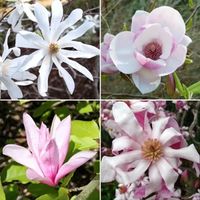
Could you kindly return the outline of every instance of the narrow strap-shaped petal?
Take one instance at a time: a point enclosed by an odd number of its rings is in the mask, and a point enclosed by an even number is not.
[[[144,175],[145,171],[147,170],[150,165],[150,161],[142,160],[140,160],[137,165],[136,168],[131,171],[127,171],[129,172],[124,171],[120,168],[116,168],[117,176],[118,176],[117,179],[122,181],[120,182],[126,185],[134,182],[140,178],[140,177]]]
[[[157,165],[151,165],[149,169],[148,175],[149,173],[150,184],[149,184],[154,190],[155,192],[155,190],[159,191],[162,185],[162,178],[159,171],[156,166]]]
[[[178,175],[169,163],[163,158],[162,158],[156,163],[155,164],[161,175],[165,183],[167,188],[171,191],[174,191],[174,185],[178,177]]]
[[[4,61],[10,52],[12,50],[9,50],[8,43],[8,38],[10,34],[10,30],[9,28],[6,34],[5,40],[3,46],[4,51],[3,49],[2,60]]]
[[[39,174],[39,175],[43,177],[43,174],[37,163],[37,162],[34,157],[30,152],[29,150],[21,146],[17,145],[9,144],[10,145],[6,145],[3,149],[3,154],[8,156],[10,157],[17,162],[33,170]]]
[[[200,163],[200,156],[197,151],[194,145],[192,143],[190,146],[179,149],[173,149],[169,147],[166,147],[164,150],[164,154],[168,157],[172,157],[181,158],[192,161],[193,162]]]
[[[60,53],[59,56],[60,60],[65,63],[67,64],[71,67],[83,74],[85,76],[92,81],[93,81],[93,77],[89,70],[77,62],[69,59],[65,56]]]
[[[59,71],[60,76],[63,77],[63,78],[68,89],[71,95],[72,94],[73,94],[75,87],[75,83],[71,75],[62,67],[60,63],[57,59],[56,57],[52,57],[52,59]]]
[[[82,10],[78,8],[78,9],[73,10],[67,18],[61,23],[60,24],[57,29],[52,36],[52,40],[57,41],[61,34],[68,28],[72,26],[82,18],[83,12]]]
[[[85,163],[96,155],[96,152],[90,151],[84,151],[80,152],[72,156],[69,161],[64,164],[59,170],[57,175],[55,179],[55,183],[59,183],[57,182],[63,177],[69,173],[73,171]]]
[[[28,18],[34,22],[37,22],[37,20],[34,15],[31,9],[31,7],[33,6],[28,3],[23,3],[23,9],[26,14]]]
[[[42,61],[42,64],[39,70],[39,74],[40,72],[38,79],[38,90],[41,96],[47,96],[46,92],[48,91],[48,81],[49,75],[51,71],[53,63],[51,58],[50,55],[47,54]]]
[[[135,116],[134,115],[133,111],[129,108],[127,104],[123,102],[118,102],[114,104],[112,110],[115,121],[119,124],[120,128],[121,128],[131,137],[135,136],[142,135],[143,129],[142,131],[142,127],[139,124]]]

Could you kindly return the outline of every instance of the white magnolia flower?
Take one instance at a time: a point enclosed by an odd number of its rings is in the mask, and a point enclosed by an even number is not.
[[[90,15],[86,15],[85,17],[85,21],[89,21],[94,23],[95,24],[92,30],[93,33],[96,33],[96,29],[99,29],[100,25],[99,15],[96,14],[95,16]]]
[[[12,25],[12,29],[17,32],[20,30],[21,30],[21,21],[25,13],[29,19],[35,22],[36,22],[36,19],[32,11],[33,9],[33,5],[29,3],[32,0],[16,0],[14,5],[15,9],[13,10],[8,18],[8,23]]]
[[[27,69],[41,65],[39,72],[38,84],[38,88],[39,92],[42,96],[46,96],[46,93],[48,89],[48,78],[54,63],[58,70],[61,77],[63,77],[66,84],[68,88],[70,93],[73,93],[75,86],[74,80],[71,76],[61,65],[63,62],[67,64],[81,73],[91,80],[93,80],[92,74],[84,67],[78,63],[68,58],[90,58],[95,56],[99,54],[99,50],[95,47],[78,42],[74,40],[82,36],[88,30],[94,26],[94,23],[87,21],[74,30],[70,30],[68,33],[63,36],[61,35],[64,31],[72,26],[82,18],[83,12],[81,9],[76,9],[72,11],[68,18],[61,22],[63,15],[63,10],[62,3],[58,0],[53,0],[51,7],[52,15],[50,25],[49,22],[48,10],[40,4],[36,3],[34,8],[35,16],[38,22],[38,26],[41,31],[41,35],[34,33],[26,31],[21,31],[17,34],[16,41],[16,47],[31,48],[37,50],[29,55],[27,59],[24,64],[24,69]]]
[[[9,29],[6,35],[5,41],[3,45],[4,50],[2,56],[0,56],[0,90],[8,90],[8,92],[9,96],[13,99],[21,98],[23,97],[22,93],[20,89],[17,85],[27,85],[32,84],[32,80],[36,79],[35,75],[34,75],[29,72],[25,71],[21,71],[21,67],[23,63],[26,56],[22,56],[18,58],[11,60],[7,58],[10,52],[12,51],[17,55],[21,54],[20,53],[18,48],[13,48],[9,49],[7,42],[10,34],[10,29]],[[12,79],[13,79],[17,80],[16,81],[15,83]]]

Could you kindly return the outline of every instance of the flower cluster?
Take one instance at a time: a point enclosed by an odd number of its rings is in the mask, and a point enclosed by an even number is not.
[[[17,162],[27,167],[27,171],[26,175],[30,180],[34,180],[52,186],[56,186],[61,178],[75,170],[82,165],[95,156],[96,152],[92,151],[83,151],[79,152],[74,155],[64,164],[69,147],[71,123],[70,115],[61,121],[57,116],[54,117],[51,128],[50,132],[46,125],[42,123],[39,129],[33,120],[26,112],[23,116],[23,120],[28,144],[28,148],[13,144],[6,145],[3,149],[3,154],[8,156]]]
[[[16,72],[25,72],[22,79],[29,79],[30,73],[26,73],[26,70],[40,66],[38,80],[38,91],[41,96],[47,96],[48,86],[48,78],[53,66],[57,67],[59,74],[63,78],[70,93],[73,94],[75,87],[75,83],[71,75],[65,69],[62,65],[65,63],[72,69],[74,69],[81,73],[93,82],[93,77],[88,69],[72,59],[79,58],[91,58],[99,54],[99,51],[96,47],[79,42],[75,40],[85,34],[90,29],[94,27],[95,23],[91,20],[86,20],[80,25],[73,29],[70,28],[83,18],[83,11],[80,9],[74,9],[64,21],[63,19],[63,7],[60,0],[52,0],[51,11],[50,13],[41,3],[29,4],[30,0],[17,0],[14,5],[14,8],[7,20],[12,26],[13,31],[17,32],[16,37],[15,47],[30,50],[28,55],[17,58],[13,62],[17,67]],[[4,57],[0,64],[0,70],[4,72],[6,67],[6,73],[1,73],[1,80],[9,91],[9,94],[14,93],[14,85],[11,89],[10,84],[6,84],[2,79],[7,79],[7,75],[8,73],[10,78],[14,78],[12,68],[4,66],[6,65],[1,63],[6,62]],[[37,24],[37,32],[23,30],[22,23],[22,19],[24,15],[27,15],[28,19]],[[13,98],[22,98],[22,94],[18,92],[16,95],[9,95]],[[36,77],[31,76],[31,80],[35,79]],[[5,43],[7,43],[7,34]],[[6,53],[8,57],[8,50]]]
[[[199,176],[199,172],[200,156],[193,144],[188,145],[174,115],[166,111],[165,112],[166,101],[126,101],[124,102],[113,102],[112,109],[103,122],[103,126],[113,138],[112,143],[112,155],[107,156],[103,156],[101,168],[101,182],[110,182],[116,180],[120,185],[116,192],[116,199],[124,200],[129,199],[142,199],[154,194],[153,199],[171,199],[180,197],[181,193],[180,189],[175,187],[175,184],[180,176],[185,176],[181,168],[183,159],[193,162],[193,166],[196,170],[196,175]],[[103,111],[109,109],[104,106]]]
[[[182,17],[178,11],[171,7],[165,6],[161,6],[149,13],[141,10],[136,11],[132,19],[131,31],[124,31],[119,33],[115,36],[107,33],[104,37],[104,40],[101,47],[102,54],[101,58],[102,66],[102,72],[107,73],[113,73],[118,71],[122,73],[131,75],[132,78],[137,88],[144,94],[154,91],[159,85],[161,81],[161,77],[172,74],[175,70],[183,64],[186,58],[187,51],[187,47],[192,41],[189,37],[185,35],[186,29],[185,24]]]

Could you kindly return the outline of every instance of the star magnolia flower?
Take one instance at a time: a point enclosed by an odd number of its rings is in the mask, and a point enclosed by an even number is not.
[[[115,66],[110,56],[109,52],[110,44],[114,37],[114,35],[107,33],[104,36],[104,40],[102,44],[101,45],[101,71],[104,73],[110,74],[118,72],[118,70]]]
[[[32,9],[33,11],[33,5],[32,5],[28,3],[32,0],[16,0],[14,5],[15,9],[13,10],[8,18],[8,23],[12,25],[12,29],[17,32],[20,30],[21,30],[21,21],[24,15],[25,13],[29,19],[35,22],[37,21],[34,15],[33,14]]]
[[[21,71],[21,67],[23,62],[26,57],[27,56],[24,56],[14,59],[11,60],[7,58],[11,51],[12,51],[17,55],[21,54],[20,53],[18,48],[13,48],[9,49],[8,44],[8,38],[10,34],[10,29],[9,29],[6,35],[5,41],[3,45],[4,50],[3,51],[2,58],[0,55],[0,90],[8,90],[8,93],[11,98],[14,99],[22,98],[24,96],[23,95],[20,89],[17,85],[27,85],[32,84],[32,79],[33,81],[36,77],[32,73],[25,71]],[[12,79],[18,80],[15,82]]]
[[[173,191],[175,183],[181,171],[179,168],[180,164],[180,158],[186,159],[200,164],[200,157],[193,144],[186,146],[186,142],[181,134],[177,124],[175,120],[169,117],[161,118],[150,123],[147,117],[143,117],[146,119],[144,123],[139,123],[134,114],[125,102],[118,102],[113,105],[113,112],[114,120],[118,125],[126,134],[113,140],[112,145],[113,157],[103,157],[102,162],[102,169],[101,176],[102,182],[109,182],[116,179],[119,183],[126,185],[134,182],[144,175],[147,170],[148,172],[149,179],[151,183],[151,187],[155,190],[159,190],[162,182],[164,182],[168,190]]]
[[[71,120],[69,115],[62,121],[56,116],[54,117],[50,133],[48,128],[42,123],[40,128],[37,127],[32,119],[26,112],[23,116],[23,119],[27,138],[28,148],[13,144],[6,145],[3,149],[3,154],[8,156],[17,162],[27,167],[27,177],[31,180],[36,180],[42,183],[47,184],[51,186],[56,186],[61,178],[73,171],[95,156],[96,153],[91,151],[85,151],[79,152],[72,156],[67,162],[63,164],[66,157],[69,145]]]
[[[61,36],[64,32],[64,31],[72,26],[82,18],[83,11],[80,9],[76,9],[72,11],[68,18],[61,22],[63,15],[63,10],[62,3],[58,0],[53,0],[51,7],[52,14],[51,19],[51,25],[49,25],[49,14],[45,7],[38,3],[35,4],[34,8],[35,16],[38,22],[39,29],[41,30],[42,35],[26,31],[20,31],[16,38],[16,47],[29,48],[36,49],[36,51],[29,55],[27,59],[24,64],[24,69],[27,69],[41,65],[39,72],[38,85],[39,92],[42,96],[46,96],[46,93],[48,89],[48,78],[54,62],[60,74],[63,78],[71,94],[73,93],[75,85],[73,78],[71,76],[61,65],[63,62],[67,64],[81,73],[91,80],[93,80],[92,74],[84,67],[78,63],[68,58],[90,58],[98,55],[99,51],[98,49],[90,45],[87,45],[80,42],[74,41],[76,39],[82,36],[88,30],[94,26],[94,23],[86,21],[80,26],[74,30],[70,31],[62,37]],[[76,50],[71,50],[72,47]]]
[[[119,71],[126,74],[131,74],[136,87],[144,94],[155,90],[159,86],[162,76],[168,75],[172,73],[185,62],[187,50],[187,46],[191,43],[191,39],[185,35],[185,24],[181,16],[178,11],[170,7],[164,6],[155,9],[150,13],[140,10],[136,12],[132,19],[132,25],[131,32],[129,31],[121,32],[115,36],[110,45],[110,57]]]

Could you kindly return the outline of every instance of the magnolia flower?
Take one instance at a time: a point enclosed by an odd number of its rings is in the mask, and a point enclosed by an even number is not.
[[[85,16],[85,20],[88,21],[95,23],[94,24],[92,31],[94,33],[96,33],[96,29],[99,29],[100,25],[99,15],[95,14],[97,15],[91,16],[93,15],[87,15]]]
[[[9,48],[7,42],[8,44],[8,38],[10,34],[10,29],[9,29],[6,35],[5,41],[3,45],[4,50],[2,56],[0,56],[0,90],[8,90],[8,93],[11,98],[14,99],[22,98],[24,96],[23,95],[20,89],[17,85],[27,85],[32,84],[32,79],[33,81],[36,77],[32,73],[25,71],[21,71],[21,67],[23,62],[26,57],[27,56],[24,56],[17,58],[11,60],[7,58],[11,51],[12,51],[17,55],[21,54],[20,53],[18,48]],[[15,81],[15,82],[11,79],[14,79],[18,81]]]
[[[33,11],[33,4],[32,6],[29,2],[32,0],[16,0],[14,5],[15,9],[13,10],[8,18],[8,23],[12,25],[12,29],[17,32],[20,30],[21,30],[21,21],[24,15],[25,13],[29,19],[35,22],[37,21],[34,15],[33,14],[32,9]]]
[[[110,74],[114,73],[119,71],[118,70],[115,66],[110,56],[109,52],[110,44],[114,37],[114,35],[108,33],[106,34],[105,34],[103,43],[101,45],[101,71],[104,73]]]
[[[185,62],[187,50],[187,46],[191,43],[191,39],[185,35],[186,30],[184,21],[183,21],[182,17],[178,11],[168,6],[163,6],[155,9],[150,13],[140,10],[136,12],[132,19],[132,24],[131,31],[127,31],[121,32],[114,37],[110,45],[110,51],[109,49],[110,56],[117,69],[124,74],[131,74],[133,80],[136,86],[143,94],[151,92],[155,90],[159,86],[162,76],[168,75],[172,73]]]
[[[62,35],[63,32],[82,18],[83,12],[81,9],[77,9],[73,10],[69,16],[63,21],[61,21],[63,16],[63,10],[62,3],[58,0],[53,0],[51,7],[52,14],[51,19],[51,25],[49,25],[49,13],[44,6],[38,3],[35,4],[34,9],[35,16],[37,20],[41,35],[34,33],[26,31],[21,31],[17,34],[16,41],[16,46],[18,47],[35,49],[36,51],[29,55],[27,59],[24,64],[24,69],[27,69],[41,65],[39,72],[38,85],[39,92],[42,96],[46,96],[46,93],[48,89],[48,78],[54,63],[58,70],[61,77],[63,77],[66,84],[71,94],[73,93],[75,86],[72,76],[60,65],[64,62],[81,73],[91,80],[93,80],[92,74],[84,67],[78,63],[68,58],[90,58],[96,56],[99,52],[97,48],[90,45],[86,45],[81,42],[73,41],[82,36],[88,30],[94,26],[94,23],[86,21],[80,26],[74,30],[69,31],[68,33],[63,36]],[[75,50],[70,49],[74,48]]]
[[[72,156],[67,162],[63,164],[65,160],[68,150],[69,146],[70,132],[71,122],[70,115],[61,121],[57,116],[54,117],[51,128],[50,132],[46,125],[42,123],[39,129],[36,125],[33,120],[26,112],[23,116],[23,120],[28,144],[28,148],[13,144],[6,145],[3,149],[3,154],[8,156],[17,162],[27,167],[27,177],[31,180],[36,180],[42,183],[47,184],[51,186],[56,186],[61,178],[73,171],[85,163],[90,159],[94,157],[96,153],[91,151],[85,151],[79,152]]]
[[[175,183],[181,171],[179,168],[181,162],[180,158],[186,159],[200,164],[200,157],[193,144],[187,146],[186,142],[180,132],[178,125],[174,119],[170,117],[164,117],[151,122],[146,118],[147,113],[144,113],[144,122],[142,123],[138,121],[133,112],[125,102],[118,102],[113,105],[113,115],[115,121],[125,134],[113,140],[112,145],[113,157],[104,156],[102,160],[102,169],[101,176],[102,182],[109,182],[115,180],[122,184],[127,185],[136,181],[147,172],[150,180],[152,191],[159,191],[163,181],[168,190],[173,192]]]

